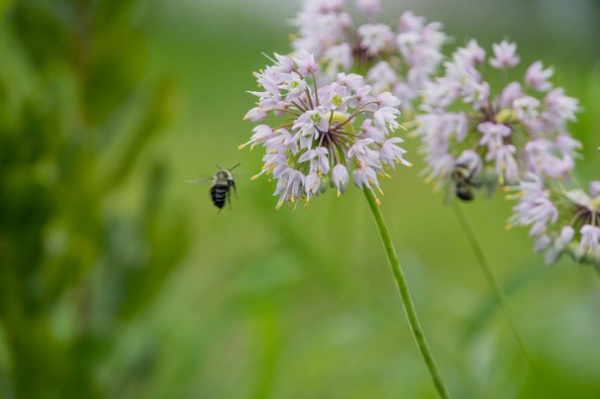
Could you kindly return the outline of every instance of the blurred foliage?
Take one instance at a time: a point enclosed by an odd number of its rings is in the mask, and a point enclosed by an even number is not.
[[[23,1],[11,2],[2,9],[0,40],[0,201],[0,326],[1,333],[0,398],[104,398],[110,387],[99,383],[98,372],[112,353],[117,331],[142,311],[159,291],[166,277],[179,262],[187,245],[186,224],[182,218],[166,219],[161,200],[169,173],[168,164],[158,157],[144,171],[133,173],[134,167],[156,133],[162,129],[170,113],[171,84],[167,80],[148,79],[144,62],[146,45],[143,30],[132,17],[137,2],[128,0],[88,1]],[[128,209],[118,205],[133,177],[143,182],[135,204]],[[175,234],[180,238],[176,242],[165,239]],[[151,351],[140,355],[147,359],[153,356]]]
[[[98,0],[0,0],[0,315],[0,398],[330,398],[434,398],[433,388],[410,335],[376,230],[361,193],[350,189],[341,199],[325,194],[305,210],[274,212],[273,185],[264,179],[249,181],[260,168],[260,151],[237,151],[237,146],[248,140],[252,126],[241,118],[252,105],[255,82],[251,73],[269,62],[261,53],[287,53],[290,12],[279,9],[283,2],[264,2],[247,9],[237,2]],[[600,398],[600,279],[591,270],[564,259],[551,269],[544,266],[525,230],[503,228],[513,203],[497,198],[464,206],[488,258],[505,289],[532,361],[529,366],[520,352],[452,212],[419,176],[418,143],[407,139],[408,159],[416,165],[410,170],[398,170],[384,184],[383,207],[429,341],[454,398]],[[593,111],[600,106],[600,59],[559,51],[542,29],[528,29],[528,21],[544,26],[538,14],[522,13],[534,3],[514,1],[486,8],[479,1],[473,10],[494,15],[493,21],[476,17],[472,24],[444,18],[445,9],[470,17],[463,7],[441,1],[429,12],[416,8],[430,20],[441,20],[455,40],[449,47],[462,44],[465,36],[478,37],[485,48],[507,36],[518,43],[524,66],[538,59],[556,68],[555,83],[580,100],[584,111],[571,131],[585,144],[577,171],[582,183],[598,177],[600,117]],[[242,163],[235,171],[238,195],[230,209],[217,213],[205,187],[183,184],[186,179],[212,176],[215,163],[224,166]],[[484,31],[492,23],[502,34]]]

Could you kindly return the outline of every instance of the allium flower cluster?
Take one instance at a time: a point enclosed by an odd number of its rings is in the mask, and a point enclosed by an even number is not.
[[[531,173],[515,188],[519,193],[512,197],[520,199],[518,203],[513,209],[514,214],[509,221],[509,225],[531,226],[530,236],[535,239],[534,250],[546,252],[545,260],[547,264],[555,263],[563,253],[567,253],[581,263],[592,263],[600,267],[600,181],[592,181],[589,186],[589,194],[580,189],[566,190],[561,186],[550,187],[550,183],[544,181],[537,175]]]
[[[507,80],[509,70],[519,64],[520,59],[516,53],[516,44],[505,41],[493,45],[493,54],[487,59],[485,50],[473,39],[467,46],[458,49],[444,65],[445,74],[425,84],[421,108],[423,113],[415,117],[416,133],[422,140],[424,156],[427,166],[428,179],[437,181],[437,187],[451,183],[453,170],[458,166],[465,167],[467,160],[474,174],[479,174],[484,183],[515,184],[527,173],[531,172],[543,179],[569,180],[574,164],[575,151],[580,147],[580,143],[572,138],[566,129],[567,122],[575,120],[575,113],[578,109],[577,99],[566,96],[562,88],[554,88],[549,80],[553,73],[552,68],[544,68],[539,60],[528,67],[524,77],[520,80],[508,81],[500,88],[494,90],[484,74],[488,65],[494,70],[499,70],[498,77]]]
[[[411,110],[411,100],[417,98],[421,89],[436,71],[443,58],[440,49],[446,41],[446,35],[441,31],[442,25],[437,22],[426,24],[425,19],[408,12],[403,13],[395,26],[372,22],[373,18],[380,10],[379,0],[357,0],[356,4],[359,12],[367,22],[357,26],[349,12],[345,9],[343,0],[313,0],[306,3],[293,22],[298,28],[298,35],[292,42],[292,47],[297,51],[303,50],[312,53],[319,64],[324,66],[322,73],[333,80],[339,72],[355,72],[363,75],[375,94],[389,91],[401,100],[405,110]]]
[[[381,192],[377,176],[388,176],[384,170],[385,165],[394,168],[396,163],[410,165],[403,157],[405,151],[397,145],[404,140],[389,135],[400,127],[398,120],[400,100],[387,91],[375,96],[361,75],[338,73],[334,80],[327,84],[317,84],[318,67],[312,54],[302,51],[293,57],[276,55],[274,64],[254,74],[262,91],[249,92],[259,98],[257,105],[246,114],[245,119],[258,123],[270,116],[275,117],[272,125],[260,124],[255,127],[250,141],[239,147],[260,145],[265,148],[264,165],[261,172],[253,178],[263,174],[269,175],[277,180],[275,195],[279,195],[278,208],[285,202],[297,203],[301,199],[309,200],[330,186],[337,188],[338,196],[346,190],[351,175],[356,186]]]

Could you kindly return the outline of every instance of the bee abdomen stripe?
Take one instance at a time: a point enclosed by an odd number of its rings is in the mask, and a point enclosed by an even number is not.
[[[213,202],[217,207],[221,208],[224,206],[228,193],[230,189],[228,185],[214,185],[211,189],[210,191]]]

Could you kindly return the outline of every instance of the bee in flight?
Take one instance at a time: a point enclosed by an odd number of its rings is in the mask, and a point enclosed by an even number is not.
[[[482,185],[477,175],[478,169],[477,167],[469,167],[469,165],[462,163],[456,163],[452,169],[449,176],[453,184],[455,196],[464,201],[470,201],[474,199],[474,189],[479,189]]]
[[[217,165],[215,166],[219,169],[212,178],[187,181],[191,183],[200,183],[207,182],[212,180],[212,184],[210,188],[210,196],[215,206],[219,208],[219,212],[224,207],[226,200],[231,207],[231,189],[233,188],[235,194],[237,195],[235,183],[233,175],[231,171],[241,164],[239,163],[228,170]]]

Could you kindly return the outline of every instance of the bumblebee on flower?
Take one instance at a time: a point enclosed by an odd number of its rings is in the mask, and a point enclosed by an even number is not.
[[[272,115],[274,125],[260,124],[253,129],[254,134],[248,142],[240,147],[261,145],[265,147],[264,164],[261,172],[252,178],[265,174],[277,179],[275,194],[279,196],[277,210],[287,201],[294,204],[302,200],[308,201],[331,186],[336,188],[338,196],[345,192],[351,175],[356,186],[381,193],[378,176],[388,176],[384,167],[395,168],[395,164],[411,165],[403,157],[405,150],[398,146],[403,140],[389,135],[401,126],[398,121],[400,100],[387,91],[373,96],[371,85],[367,85],[361,75],[340,73],[329,83],[318,82],[316,76],[318,68],[313,56],[307,52],[301,51],[292,57],[275,54],[273,64],[254,74],[260,87],[265,90],[249,92],[259,98],[257,106],[249,111],[243,119],[258,123]]]
[[[480,172],[488,184],[505,185],[517,184],[526,173],[531,172],[545,179],[556,179],[569,182],[574,165],[575,152],[580,146],[579,142],[571,137],[566,128],[567,122],[575,120],[578,103],[576,99],[564,95],[563,88],[554,88],[549,80],[553,73],[552,68],[544,69],[540,61],[529,66],[522,81],[505,82],[504,88],[494,91],[485,77],[486,52],[472,39],[467,46],[458,49],[445,64],[445,74],[426,84],[421,108],[424,112],[415,118],[415,133],[421,138],[423,145],[422,149],[427,165],[428,180],[437,181],[438,187],[448,183],[453,170],[467,154],[472,159],[475,153],[479,159],[472,164],[482,165]],[[500,70],[505,81],[508,76],[508,71],[520,62],[514,43],[504,41],[493,45],[493,56],[487,61],[492,68]]]

